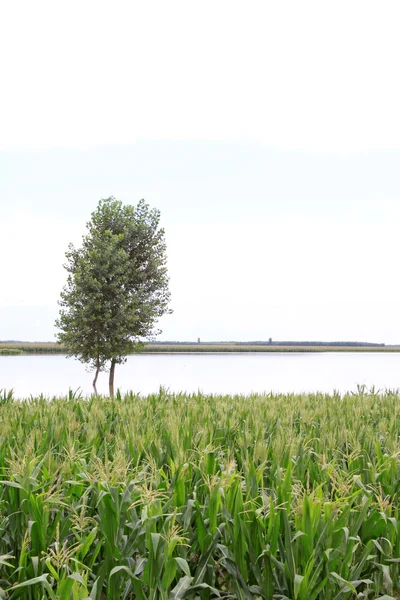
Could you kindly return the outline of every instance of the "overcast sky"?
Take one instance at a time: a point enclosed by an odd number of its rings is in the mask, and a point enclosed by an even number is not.
[[[382,1],[290,2],[221,1],[99,2],[43,2],[3,2],[0,8],[0,206],[1,230],[0,339],[53,340],[59,293],[65,279],[63,258],[69,241],[78,244],[98,199],[112,195],[128,204],[143,198],[160,209],[166,233],[174,315],[163,318],[161,340],[246,340],[267,339],[362,340],[400,343],[399,291],[400,157],[399,3]]]

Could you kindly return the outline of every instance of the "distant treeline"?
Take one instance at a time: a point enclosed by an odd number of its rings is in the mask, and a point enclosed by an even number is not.
[[[392,346],[383,344],[364,342],[318,342],[268,341],[232,342],[189,342],[163,341],[161,342],[149,342],[143,349],[143,353],[208,353],[247,352],[334,352],[347,351],[361,352],[365,351],[386,352],[396,352],[400,351],[400,346]],[[67,354],[66,348],[58,343],[50,342],[20,342],[6,341],[0,343],[0,355],[57,354]]]
[[[305,347],[309,346],[316,347],[322,346],[327,347],[384,347],[385,343],[377,343],[349,341],[328,342],[320,341],[274,341],[229,341],[201,342],[189,341],[185,342],[177,341],[158,341],[150,342],[146,345],[150,346],[154,345],[158,346],[162,345],[175,346],[191,346],[195,345],[214,346],[222,346],[226,345],[239,346],[274,346]]]

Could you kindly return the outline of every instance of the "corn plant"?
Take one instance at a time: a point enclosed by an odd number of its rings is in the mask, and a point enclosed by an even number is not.
[[[397,392],[359,389],[356,394],[338,394],[221,396],[159,393],[144,397],[132,394],[85,398],[72,390],[66,398],[37,397],[17,402],[10,391],[0,393],[0,598],[9,600],[76,599],[106,600],[128,599],[157,600],[187,598],[206,600],[213,598],[316,600],[392,599],[400,597],[400,538],[399,534],[400,486],[400,400]]]

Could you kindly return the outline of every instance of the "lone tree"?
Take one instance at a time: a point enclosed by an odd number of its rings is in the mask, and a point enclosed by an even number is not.
[[[67,282],[61,293],[59,318],[55,322],[60,331],[57,335],[58,341],[65,346],[69,355],[77,358],[95,372],[93,384],[95,394],[97,394],[96,384],[99,371],[109,370],[109,394],[114,397],[114,380],[115,366],[126,361],[126,355],[141,350],[145,340],[152,340],[160,331],[155,328],[157,320],[163,315],[172,312],[168,307],[170,296],[166,263],[166,246],[163,228],[159,228],[160,212],[156,209],[151,209],[142,199],[136,206],[125,205],[111,197],[100,201],[87,226],[87,234],[83,237],[82,246],[77,249],[71,243],[66,254],[67,262],[64,266],[68,273]]]

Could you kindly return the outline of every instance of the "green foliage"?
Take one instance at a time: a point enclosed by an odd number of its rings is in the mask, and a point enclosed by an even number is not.
[[[127,355],[140,349],[145,339],[152,339],[158,332],[155,328],[156,321],[168,311],[169,297],[164,230],[159,228],[160,212],[151,208],[142,199],[137,206],[125,206],[113,198],[100,201],[87,226],[88,231],[79,249],[69,246],[66,268],[68,275],[67,283],[61,293],[60,315],[55,325],[59,328],[58,341],[73,355],[91,368],[99,370],[104,368],[109,360],[114,365],[123,362]]]
[[[391,353],[400,351],[400,346],[306,346],[279,346],[257,345],[242,343],[218,342],[197,344],[185,342],[153,342],[144,344],[142,351],[146,353],[184,353],[193,352],[197,353],[208,352],[236,352],[234,353],[243,352],[300,352],[304,353],[325,352],[380,352]],[[60,344],[56,343],[13,342],[9,343],[0,342],[0,354],[2,349],[6,349],[18,350],[23,354],[51,354],[55,353],[62,354],[66,354],[66,348]]]
[[[210,396],[160,393],[146,397],[117,394],[116,399],[70,397],[48,401],[43,397],[15,403],[5,391],[0,411],[0,598],[37,600],[48,599],[119,599],[216,598],[315,600],[391,599],[398,597],[400,585],[399,486],[400,448],[400,397],[394,393],[377,394],[360,389],[356,395],[292,395]]]
[[[298,353],[343,352],[400,352],[400,346],[299,346],[282,346],[252,345],[245,343],[206,343],[196,344],[184,342],[173,343],[159,342],[154,342],[145,346],[144,351],[147,353],[203,353],[211,352],[226,353],[232,352],[237,353],[249,352],[266,353],[290,353],[294,352]]]

